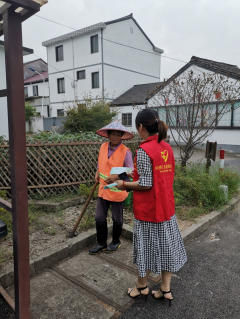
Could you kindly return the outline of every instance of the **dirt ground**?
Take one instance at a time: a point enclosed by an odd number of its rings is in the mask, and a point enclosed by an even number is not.
[[[83,205],[68,208],[59,212],[47,213],[31,209],[29,212],[30,219],[29,224],[30,257],[31,257],[53,246],[66,241],[69,237],[69,234],[73,227],[82,210]],[[12,234],[11,233],[4,239],[0,239],[0,269],[13,263],[13,245]],[[92,200],[77,230],[78,232],[82,232],[94,227],[95,227],[95,221],[94,217],[96,204],[96,200]],[[124,209],[124,223],[133,226],[134,217],[132,211],[129,209]],[[201,216],[193,220],[178,220],[179,226],[181,231],[195,222],[201,217]],[[107,219],[109,224],[112,224],[111,216],[111,212],[109,211]]]

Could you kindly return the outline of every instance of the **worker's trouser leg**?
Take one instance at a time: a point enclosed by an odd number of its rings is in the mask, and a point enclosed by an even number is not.
[[[111,203],[112,209],[112,219],[114,223],[122,223],[123,221],[123,202],[114,202],[106,200],[100,197],[98,197],[97,205],[95,214],[95,218],[96,222],[105,222],[107,217],[107,213],[110,206]]]

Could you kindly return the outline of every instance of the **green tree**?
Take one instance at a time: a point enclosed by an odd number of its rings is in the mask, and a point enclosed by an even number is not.
[[[36,108],[32,106],[27,102],[25,102],[25,117],[26,121],[29,121],[30,117],[35,117],[40,115],[36,112]]]
[[[77,133],[81,131],[84,132],[94,132],[100,128],[110,123],[117,113],[110,107],[110,102],[107,102],[105,98],[97,96],[94,101],[91,96],[87,95],[84,98],[84,103],[77,103],[70,105],[66,108],[67,115],[64,121],[64,129],[71,133]]]

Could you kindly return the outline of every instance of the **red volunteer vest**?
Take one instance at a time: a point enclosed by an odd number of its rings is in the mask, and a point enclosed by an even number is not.
[[[104,183],[104,182],[107,177],[110,176],[111,169],[114,167],[122,167],[124,163],[125,157],[128,150],[128,149],[125,145],[121,144],[118,149],[114,152],[110,158],[108,160],[108,147],[109,143],[107,142],[101,146],[98,160],[99,168],[99,172],[100,180],[98,196],[101,197],[106,200],[116,202],[121,202],[125,200],[129,194],[125,191],[123,191],[119,190],[115,187],[106,190],[105,191],[104,186],[108,184]]]
[[[173,188],[175,165],[174,155],[170,145],[163,141],[158,144],[158,136],[156,135],[150,137],[139,145],[147,154],[150,157],[152,165],[153,182],[153,186],[150,190],[142,191],[133,190],[133,199],[134,215],[136,219],[144,221],[155,222],[161,222],[170,220],[175,213],[175,206]],[[133,181],[137,181],[139,177],[137,170],[137,156],[135,156],[134,171]]]

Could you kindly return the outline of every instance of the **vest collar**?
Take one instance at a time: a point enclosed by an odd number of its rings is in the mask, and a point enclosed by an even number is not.
[[[142,142],[141,142],[140,146],[143,144],[153,140],[158,140],[158,135],[152,135],[154,136],[149,136],[147,139]]]

